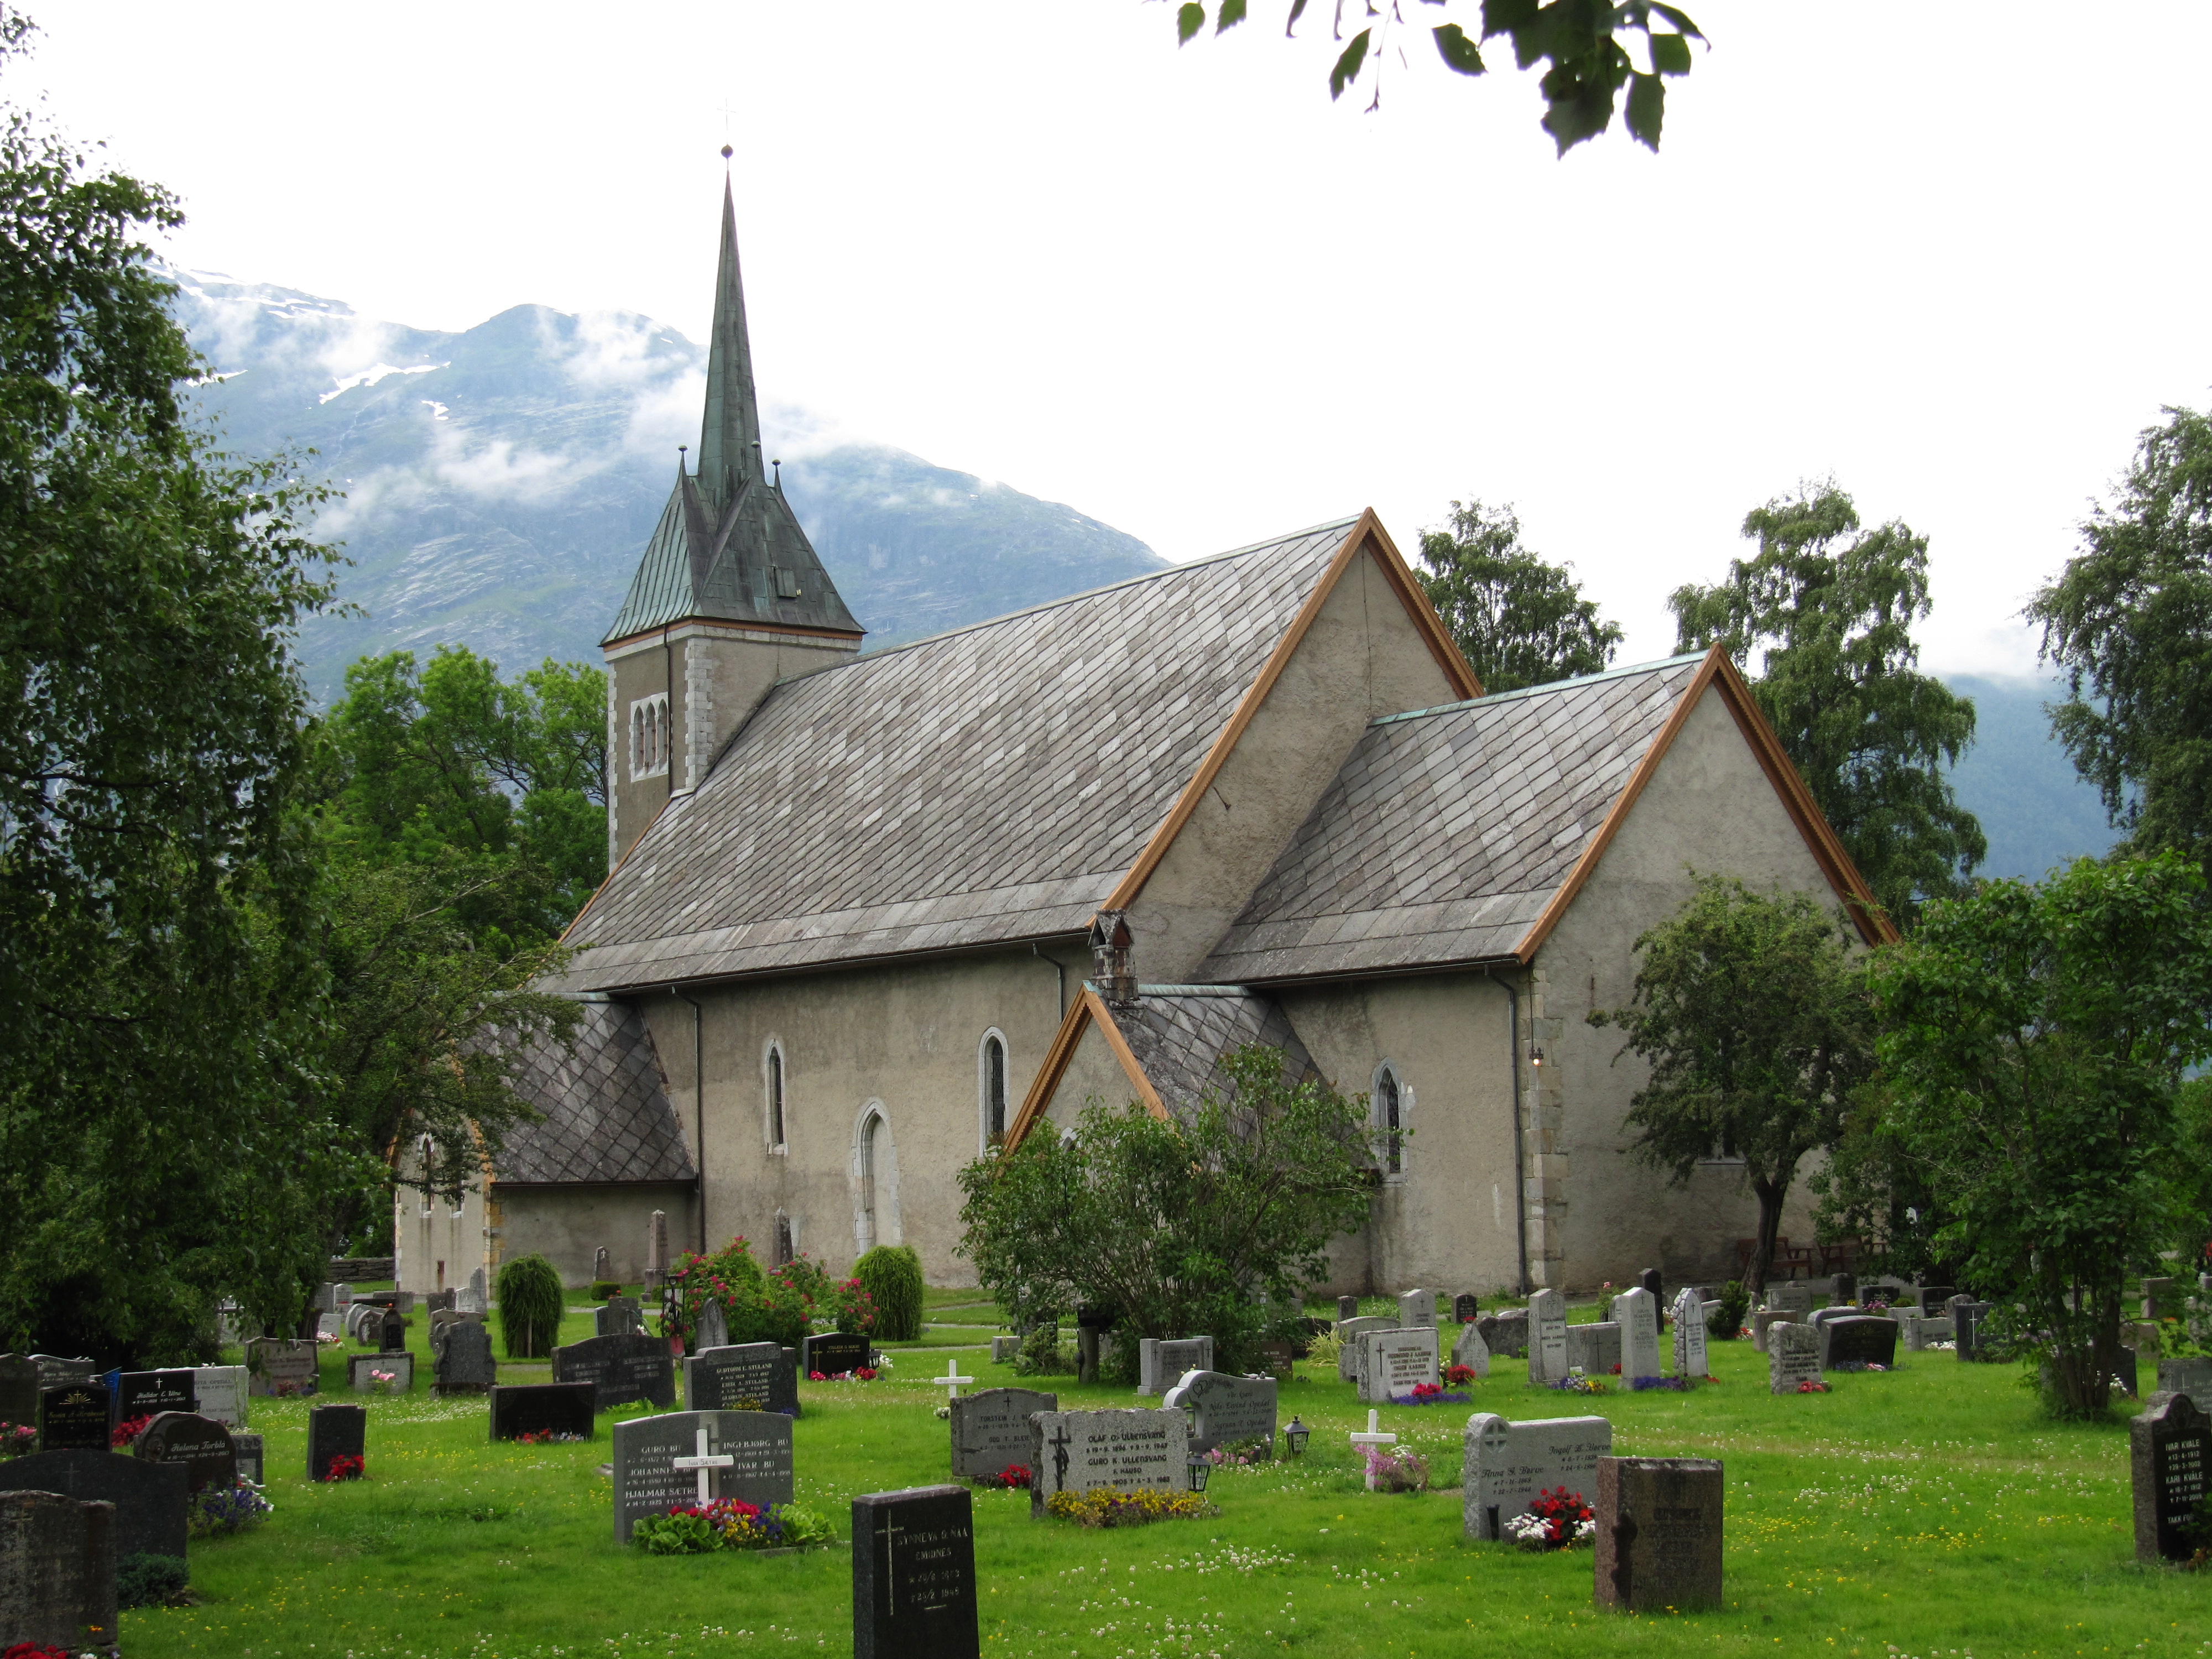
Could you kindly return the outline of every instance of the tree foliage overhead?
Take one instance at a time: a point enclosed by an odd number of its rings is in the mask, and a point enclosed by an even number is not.
[[[1425,531],[1420,537],[1419,579],[1486,693],[1497,693],[1602,672],[1610,664],[1623,637],[1620,625],[1600,620],[1595,603],[1583,599],[1568,566],[1553,566],[1521,544],[1519,520],[1510,505],[1492,508],[1477,500],[1452,502],[1449,528]]]
[[[1874,1034],[1862,977],[1850,959],[1855,930],[1807,894],[1761,896],[1731,877],[1705,876],[1680,911],[1635,941],[1640,960],[1631,1006],[1590,1013],[1589,1023],[1623,1029],[1626,1046],[1650,1064],[1650,1080],[1635,1093],[1626,1122],[1638,1133],[1634,1155],[1686,1183],[1707,1159],[1740,1158],[1759,1207],[1757,1243],[1744,1280],[1755,1294],[1771,1265],[1783,1207],[1804,1158],[1838,1141],[1850,1105],[1872,1073]]]
[[[1370,111],[1380,106],[1382,64],[1389,55],[1407,49],[1396,36],[1408,30],[1425,30],[1430,48],[1455,73],[1476,77],[1488,70],[1480,47],[1497,39],[1510,41],[1519,70],[1547,65],[1538,83],[1547,107],[1540,124],[1560,153],[1607,131],[1626,89],[1626,124],[1633,138],[1656,152],[1663,123],[1667,79],[1688,75],[1693,61],[1689,42],[1705,39],[1684,10],[1657,0],[1631,0],[1617,5],[1601,0],[1481,0],[1477,34],[1471,36],[1462,18],[1474,8],[1462,4],[1461,19],[1432,22],[1450,0],[1420,0],[1432,11],[1409,21],[1407,0],[1365,0],[1353,21],[1365,24],[1347,35],[1346,0],[1334,0],[1332,40],[1340,46],[1328,79],[1333,100],[1366,76],[1374,86]],[[1217,35],[1248,20],[1249,0],[1216,0],[1212,11],[1199,0],[1186,0],[1176,9],[1178,45],[1188,44],[1212,20]],[[1292,36],[1307,11],[1309,0],[1287,0],[1285,33]]]
[[[1092,1102],[1066,1139],[1042,1124],[1009,1154],[994,1151],[962,1170],[963,1253],[1009,1316],[1023,1324],[1085,1309],[1112,1310],[1125,1336],[1115,1352],[1133,1376],[1139,1338],[1212,1334],[1218,1368],[1238,1372],[1257,1363],[1256,1343],[1277,1334],[1265,1306],[1299,1306],[1306,1287],[1326,1276],[1326,1241],[1364,1224],[1374,1182],[1364,1098],[1344,1096],[1318,1081],[1286,1082],[1281,1051],[1253,1045],[1221,1062],[1231,1087],[1174,1121],[1161,1121],[1136,1102],[1117,1109]]]
[[[2097,787],[2113,822],[2139,850],[2178,849],[2212,877],[2212,414],[2168,408],[2165,424],[2143,432],[2114,506],[2098,509],[2080,529],[2084,548],[2036,598],[2027,614],[2042,625],[2044,653],[2068,671],[2069,698],[2053,711],[2054,728],[2084,778]]]
[[[2171,852],[2152,860],[2080,861],[2039,887],[2012,880],[1986,883],[1972,898],[1930,904],[1916,936],[1877,957],[1873,974],[1891,1096],[1881,1125],[1925,1170],[1954,1218],[1937,1241],[1956,1255],[1978,1292],[1999,1304],[1998,1318],[2045,1346],[2064,1412],[2100,1413],[2109,1400],[2128,1273],[2153,1265],[2161,1247],[2190,1231],[2175,1202],[2189,1192],[2179,1109],[2188,1069],[2212,1054],[2212,917],[2201,872]]]
[[[1703,650],[1717,641],[1751,678],[1756,698],[1799,773],[1881,904],[1899,924],[1909,924],[1923,898],[1962,893],[1987,844],[1976,817],[1958,804],[1945,771],[1973,741],[1974,705],[1917,669],[1912,624],[1929,614],[1927,541],[1898,520],[1865,532],[1850,497],[1830,483],[1807,487],[1747,514],[1741,532],[1759,545],[1753,559],[1731,561],[1726,580],[1712,587],[1684,585],[1668,601],[1678,620],[1679,651]]]

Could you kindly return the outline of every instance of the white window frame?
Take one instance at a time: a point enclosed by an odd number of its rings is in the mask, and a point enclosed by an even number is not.
[[[1376,1066],[1370,1082],[1370,1117],[1376,1129],[1383,1135],[1381,1156],[1382,1179],[1389,1183],[1403,1182],[1407,1174],[1407,1141],[1410,1134],[1413,1096],[1401,1069],[1387,1056]],[[1397,1108],[1395,1140],[1385,1112],[1383,1087],[1386,1079],[1391,1085]],[[1395,1152],[1396,1168],[1391,1168],[1392,1152]]]
[[[763,1088],[763,1133],[766,1150],[770,1156],[787,1157],[790,1125],[790,1069],[787,1053],[780,1038],[771,1036],[764,1045],[761,1061]]]
[[[994,1041],[999,1045],[1002,1121],[1000,1134],[1011,1128],[1015,1109],[1011,1098],[1011,1067],[1010,1048],[1003,1031],[994,1026],[986,1030],[979,1042],[977,1052],[978,1072],[979,1154],[988,1150],[990,1143],[990,1079],[989,1051]]]
[[[671,753],[668,695],[664,691],[634,699],[629,705],[630,777],[633,781],[668,775]]]

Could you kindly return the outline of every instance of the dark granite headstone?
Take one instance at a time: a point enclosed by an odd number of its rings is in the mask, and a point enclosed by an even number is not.
[[[1856,1304],[1857,1298],[1857,1285],[1855,1274],[1848,1271],[1836,1273],[1832,1277],[1830,1300],[1831,1306]]]
[[[601,1336],[633,1334],[644,1328],[639,1299],[625,1296],[617,1296],[593,1310],[595,1334]]]
[[[1481,1316],[1479,1298],[1473,1292],[1462,1292],[1455,1296],[1453,1302],[1453,1322],[1458,1324],[1472,1323]]]
[[[591,1439],[595,1434],[595,1388],[589,1382],[493,1386],[489,1389],[491,1441],[511,1440],[523,1434],[572,1433]]]
[[[187,1476],[183,1468],[118,1455],[104,1449],[45,1450],[0,1462],[0,1490],[54,1492],[83,1503],[106,1502],[115,1505],[117,1559],[145,1553],[183,1558],[186,1553]]]
[[[40,1389],[57,1387],[65,1383],[93,1379],[100,1373],[96,1363],[88,1358],[69,1358],[35,1353],[30,1358],[37,1369]]]
[[[44,1450],[91,1449],[106,1451],[110,1445],[112,1419],[109,1390],[100,1382],[87,1381],[41,1390],[39,1419],[40,1449]]]
[[[1347,1295],[1337,1297],[1337,1318],[1340,1322],[1358,1317],[1358,1297]]]
[[[805,1338],[804,1370],[810,1378],[817,1373],[826,1377],[845,1374],[869,1365],[870,1345],[867,1337],[854,1334],[832,1333],[813,1335]]]
[[[2136,1348],[2122,1346],[2118,1348],[2110,1376],[2111,1383],[2130,1399],[2140,1398],[2140,1376],[2138,1352]]]
[[[133,1447],[133,1455],[149,1462],[177,1464],[186,1469],[188,1491],[196,1492],[212,1488],[227,1489],[235,1485],[239,1474],[232,1434],[224,1425],[191,1413],[166,1412],[157,1415]]]
[[[1271,1376],[1285,1381],[1291,1377],[1297,1352],[1293,1344],[1285,1341],[1263,1341],[1255,1346],[1262,1367]]]
[[[1923,1285],[1918,1291],[1918,1307],[1923,1316],[1940,1316],[1946,1312],[1948,1304],[1957,1292],[1955,1287],[1945,1285]]]
[[[118,1379],[115,1395],[115,1413],[118,1423],[166,1412],[195,1413],[198,1409],[194,1374],[190,1369],[122,1373]]]
[[[364,1456],[367,1411],[365,1407],[339,1404],[319,1405],[310,1407],[307,1439],[307,1474],[310,1480],[324,1481],[337,1478],[332,1472],[333,1461],[343,1456]]]
[[[315,1395],[319,1389],[318,1344],[311,1340],[262,1339],[252,1340],[245,1346],[250,1390],[252,1395],[279,1397]]]
[[[425,1297],[424,1308],[426,1314],[453,1310],[459,1294],[457,1289],[446,1289],[430,1292]]]
[[[1265,1443],[1267,1455],[1272,1456],[1278,1419],[1278,1385],[1273,1378],[1255,1379],[1210,1371],[1190,1373],[1164,1396],[1163,1408],[1178,1407],[1190,1410],[1194,1414],[1188,1449],[1193,1454],[1254,1442]]]
[[[402,1350],[348,1356],[348,1385],[350,1391],[372,1393],[388,1392],[398,1394],[412,1391],[414,1356],[410,1351]],[[390,1382],[379,1382],[380,1376],[391,1377]]]
[[[666,1339],[634,1334],[595,1337],[552,1349],[553,1375],[556,1382],[591,1382],[596,1389],[597,1409],[604,1411],[619,1404],[646,1401],[663,1409],[675,1404],[673,1363]]]
[[[1493,1358],[1526,1358],[1528,1352],[1528,1314],[1526,1309],[1506,1309],[1477,1320],[1477,1328]]]
[[[1662,1271],[1655,1267],[1643,1270],[1639,1274],[1638,1286],[1651,1294],[1658,1329],[1667,1328],[1667,1302],[1663,1293]]]
[[[1964,1361],[1983,1360],[1988,1358],[1984,1323],[1993,1304],[1954,1297],[1950,1304],[1954,1327],[1955,1352],[1959,1359]]]
[[[980,1659],[971,1495],[965,1486],[941,1486],[860,1496],[853,1501],[854,1659]]]
[[[383,1315],[374,1332],[380,1351],[387,1353],[404,1352],[406,1348],[406,1331],[409,1322],[396,1310],[387,1310]]]
[[[2139,1561],[2188,1560],[2209,1541],[2197,1535],[2193,1524],[2208,1492],[2208,1474],[2212,1472],[2212,1422],[2186,1395],[2172,1395],[2131,1420],[2130,1432],[2136,1554]]]
[[[232,1438],[238,1477],[258,1486],[265,1484],[264,1448],[263,1437],[258,1433],[234,1433]]]
[[[763,1410],[799,1415],[795,1352],[771,1342],[711,1347],[684,1360],[684,1407],[691,1410]]]
[[[959,1480],[995,1477],[1011,1465],[1026,1466],[1030,1454],[1030,1413],[1059,1410],[1057,1394],[1013,1388],[988,1389],[950,1401],[951,1474]]]
[[[40,1384],[37,1363],[27,1356],[10,1353],[0,1356],[0,1424],[35,1426],[38,1416]]]
[[[1849,1316],[1824,1322],[1820,1329],[1826,1351],[1825,1369],[1833,1370],[1875,1364],[1887,1369],[1893,1367],[1899,1327],[1894,1320],[1872,1316]]]
[[[615,1538],[627,1544],[637,1521],[699,1502],[698,1470],[676,1467],[676,1460],[698,1456],[698,1431],[706,1431],[706,1453],[709,1457],[731,1456],[732,1464],[708,1469],[709,1498],[735,1498],[762,1507],[789,1502],[794,1492],[793,1420],[780,1413],[756,1412],[684,1412],[656,1414],[615,1423],[612,1429]]]
[[[1724,1466],[1718,1460],[1606,1457],[1598,1462],[1595,1521],[1595,1600],[1597,1605],[1638,1613],[1722,1605]]]
[[[118,1632],[116,1510],[110,1502],[86,1503],[46,1492],[18,1490],[0,1493],[0,1642],[33,1644],[74,1654],[88,1648],[113,1651]]]
[[[446,1327],[434,1363],[434,1379],[436,1391],[440,1397],[483,1393],[496,1382],[496,1364],[489,1333],[481,1321],[462,1320]]]

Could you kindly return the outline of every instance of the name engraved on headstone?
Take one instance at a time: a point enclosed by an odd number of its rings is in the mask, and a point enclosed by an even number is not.
[[[658,1414],[616,1423],[612,1429],[616,1541],[628,1543],[637,1520],[667,1513],[671,1507],[698,1502],[698,1471],[676,1467],[676,1459],[696,1457],[698,1430],[706,1429],[709,1456],[731,1455],[731,1465],[707,1470],[711,1498],[736,1499],[763,1507],[791,1501],[793,1491],[793,1421],[779,1413],[687,1411]]]
[[[868,1366],[872,1349],[867,1337],[857,1334],[828,1333],[808,1336],[805,1341],[804,1368],[810,1381],[817,1373],[826,1378],[848,1374]]]
[[[1602,1416],[1547,1419],[1512,1423],[1498,1414],[1484,1413],[1469,1416],[1463,1432],[1463,1534],[1470,1540],[1502,1539],[1504,1523],[1528,1510],[1537,1494],[1563,1486],[1592,1502],[1598,1460],[1612,1452],[1612,1425]]]
[[[278,1397],[315,1395],[319,1388],[318,1344],[313,1340],[262,1338],[246,1343],[246,1351],[250,1390],[253,1395]]]
[[[1773,1326],[1769,1331],[1770,1394],[1778,1395],[1801,1393],[1802,1382],[1820,1381],[1820,1333],[1810,1325],[1794,1322]]]
[[[950,1401],[951,1471],[955,1479],[970,1480],[996,1477],[1011,1466],[1027,1465],[1031,1449],[1029,1418],[1033,1413],[1058,1411],[1058,1395],[1018,1388],[991,1389]]]
[[[1272,1456],[1278,1419],[1278,1385],[1273,1378],[1248,1378],[1210,1370],[1188,1373],[1164,1398],[1163,1409],[1182,1408],[1194,1413],[1188,1449],[1194,1455],[1224,1447],[1264,1446],[1264,1455]]]
[[[973,1537],[972,1497],[964,1486],[940,1486],[859,1496],[852,1502],[854,1659],[980,1659],[980,1637]]]
[[[1146,1490],[1177,1492],[1188,1488],[1190,1414],[1180,1410],[1128,1408],[1035,1413],[1031,1418],[1032,1516],[1042,1516],[1054,1493],[1108,1488],[1127,1492]]]
[[[1436,1296],[1433,1291],[1418,1288],[1402,1292],[1398,1297],[1400,1327],[1407,1328],[1422,1327],[1432,1329],[1437,1326]]]
[[[2186,1394],[2164,1396],[2149,1410],[2131,1419],[2130,1428],[2130,1464],[2136,1553],[2139,1561],[2190,1560],[2201,1545],[2192,1526],[2207,1494],[2208,1473],[2212,1473],[2212,1422]]]
[[[595,1337],[552,1349],[553,1375],[556,1382],[592,1382],[596,1391],[597,1409],[603,1411],[621,1404],[646,1401],[663,1409],[676,1403],[673,1364],[667,1340],[649,1335],[630,1334]]]
[[[188,1491],[196,1492],[212,1488],[225,1489],[234,1486],[239,1476],[231,1433],[224,1425],[196,1413],[172,1412],[159,1413],[132,1447],[133,1455],[151,1462],[178,1464],[186,1470]]]
[[[116,1415],[118,1422],[170,1411],[195,1413],[198,1406],[194,1372],[189,1369],[121,1373],[116,1382]]]
[[[110,1445],[112,1419],[109,1390],[98,1382],[83,1382],[42,1389],[39,1416],[40,1450],[94,1449],[106,1452]]]
[[[1479,1299],[1473,1292],[1462,1292],[1455,1296],[1453,1302],[1453,1323],[1462,1325],[1470,1323],[1481,1317]]]
[[[770,1341],[709,1348],[684,1361],[684,1404],[690,1410],[763,1410],[799,1415],[796,1353]]]
[[[1558,1291],[1545,1289],[1530,1297],[1528,1310],[1529,1382],[1539,1386],[1553,1386],[1565,1380],[1570,1364],[1565,1298]]]
[[[244,1365],[200,1367],[194,1370],[194,1391],[198,1414],[221,1422],[233,1430],[245,1427],[247,1420],[248,1374]]]
[[[1160,1395],[1188,1370],[1212,1369],[1214,1344],[1210,1334],[1189,1338],[1169,1340],[1139,1339],[1139,1383],[1137,1392],[1141,1395]]]
[[[1432,1325],[1371,1333],[1364,1339],[1365,1364],[1358,1397],[1367,1403],[1379,1405],[1411,1396],[1416,1386],[1440,1382],[1436,1329]]]
[[[1632,1612],[1650,1612],[1722,1605],[1724,1468],[1717,1460],[1607,1457],[1599,1462],[1595,1512],[1596,1528],[1594,1583],[1596,1605]]]

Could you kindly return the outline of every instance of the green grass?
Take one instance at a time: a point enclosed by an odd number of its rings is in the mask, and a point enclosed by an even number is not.
[[[1898,1374],[1836,1376],[1831,1395],[1775,1399],[1765,1393],[1764,1356],[1735,1342],[1713,1346],[1719,1383],[1699,1391],[1573,1398],[1528,1389],[1523,1368],[1504,1360],[1469,1407],[1385,1410],[1385,1424],[1455,1481],[1462,1425],[1471,1409],[1525,1418],[1602,1411],[1623,1453],[1720,1456],[1727,1464],[1727,1607],[1696,1614],[1632,1619],[1594,1612],[1587,1551],[1537,1557],[1462,1541],[1458,1493],[1366,1494],[1344,1436],[1365,1416],[1349,1388],[1304,1365],[1283,1401],[1316,1430],[1305,1459],[1214,1475],[1218,1516],[1121,1533],[1030,1522],[1024,1494],[978,1492],[976,1538],[987,1653],[994,1656],[1351,1655],[1764,1654],[1859,1656],[2187,1655],[2212,1659],[2212,1580],[2133,1562],[2124,1421],[2070,1427],[2045,1422],[2014,1370],[1914,1354]],[[266,1437],[276,1513],[258,1534],[194,1546],[191,1567],[204,1606],[125,1613],[122,1648],[130,1659],[214,1654],[253,1659],[373,1659],[433,1654],[511,1659],[797,1650],[849,1651],[849,1556],[649,1558],[612,1544],[606,1422],[587,1446],[488,1446],[481,1401],[432,1401],[421,1389],[409,1399],[371,1400],[366,1482],[315,1487],[303,1479],[305,1402],[254,1401],[252,1425]],[[947,1431],[918,1364],[874,1384],[809,1385],[796,1434],[799,1496],[846,1521],[854,1494],[944,1480]],[[1127,1393],[1049,1380],[1067,1405],[1134,1404]],[[1010,1367],[963,1362],[985,1385],[1014,1381]]]

